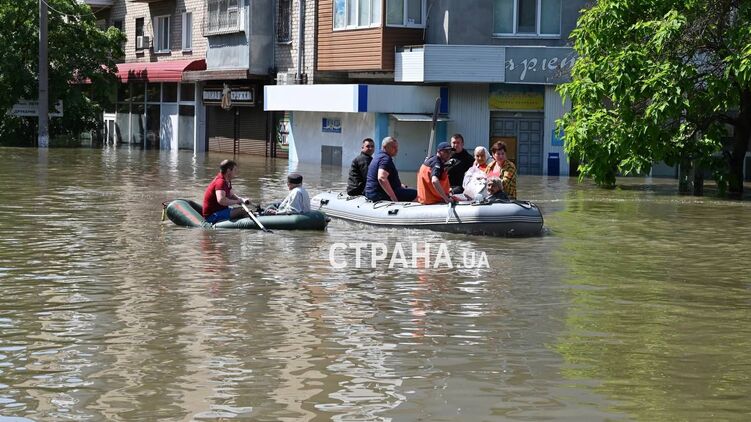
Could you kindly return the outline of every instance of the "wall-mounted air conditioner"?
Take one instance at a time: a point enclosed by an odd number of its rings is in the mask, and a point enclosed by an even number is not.
[[[150,40],[149,36],[138,36],[136,39],[136,49],[139,50],[146,49],[150,48]]]

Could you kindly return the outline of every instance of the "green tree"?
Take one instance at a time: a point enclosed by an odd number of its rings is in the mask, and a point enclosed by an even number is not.
[[[49,6],[48,25],[49,63],[49,101],[52,108],[57,100],[64,100],[64,118],[50,119],[50,137],[77,134],[95,127],[103,108],[111,99],[109,93],[114,91],[117,81],[114,72],[115,58],[123,56],[121,45],[125,35],[115,28],[104,30],[97,27],[96,19],[89,6],[70,0],[46,0]],[[21,99],[36,99],[38,95],[38,43],[39,25],[37,0],[2,0],[0,4],[0,96],[0,143],[17,143],[34,144],[37,122],[36,118],[19,118],[7,116],[5,112]]]
[[[743,188],[743,161],[747,152],[751,133],[751,2],[740,0],[601,0],[584,12],[571,36],[579,58],[572,71],[572,81],[558,87],[561,94],[572,101],[572,110],[557,123],[565,131],[567,153],[580,160],[581,177],[590,176],[600,185],[614,186],[616,174],[644,174],[655,162],[664,161],[670,165],[681,164],[681,181],[690,180],[691,173],[697,176],[694,193],[701,194],[701,168],[711,168],[721,189],[726,185],[729,196],[741,197]],[[690,186],[682,184],[682,192]]]

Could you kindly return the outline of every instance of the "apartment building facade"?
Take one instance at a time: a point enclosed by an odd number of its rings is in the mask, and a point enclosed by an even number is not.
[[[267,89],[267,110],[285,110],[291,114],[291,159],[339,164],[356,155],[363,136],[379,139],[388,134],[400,139],[399,168],[417,169],[426,155],[434,102],[426,98],[441,97],[441,115],[437,130],[439,141],[456,132],[464,134],[467,147],[488,146],[499,140],[506,142],[521,174],[564,175],[570,173],[561,135],[554,131],[555,121],[568,109],[555,91],[555,86],[565,80],[576,58],[567,40],[586,1],[582,0],[466,0],[459,2],[448,0],[319,0],[318,7],[316,67],[317,81],[334,84],[305,87],[276,86]]]
[[[121,82],[117,95],[117,107],[104,115],[108,139],[118,143],[161,149],[191,149],[198,153],[210,150],[234,153],[269,154],[268,141],[271,137],[272,118],[263,109],[263,86],[274,81],[275,13],[278,0],[87,0],[103,26],[115,26],[126,34],[125,55],[116,68]]]
[[[103,27],[115,26],[126,34],[127,40],[123,46],[124,56],[117,66],[117,73],[121,83],[118,88],[116,108],[104,114],[105,136],[109,142],[132,145],[144,148],[173,149],[199,149],[203,147],[204,113],[200,98],[201,82],[183,80],[183,73],[189,70],[204,69],[207,44],[201,33],[205,5],[203,0],[163,0],[159,1],[133,0],[87,0]]]

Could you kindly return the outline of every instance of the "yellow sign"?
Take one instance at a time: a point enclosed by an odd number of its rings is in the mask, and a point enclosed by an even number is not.
[[[540,111],[544,110],[544,87],[538,86],[508,85],[492,84],[489,97],[489,108],[492,110],[525,110]]]

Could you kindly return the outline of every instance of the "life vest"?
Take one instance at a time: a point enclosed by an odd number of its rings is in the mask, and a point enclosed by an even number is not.
[[[436,161],[442,165],[437,156],[431,157],[423,163],[419,170],[417,180],[417,200],[422,204],[428,204],[443,203],[444,201],[438,192],[435,191],[435,188],[432,182],[432,169],[437,164]],[[439,179],[441,186],[447,196],[450,195],[451,190],[449,180],[448,173],[444,167]]]

